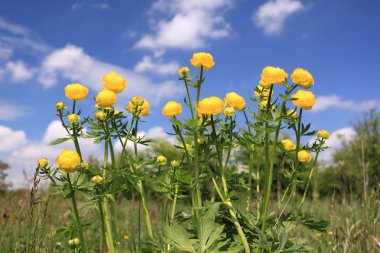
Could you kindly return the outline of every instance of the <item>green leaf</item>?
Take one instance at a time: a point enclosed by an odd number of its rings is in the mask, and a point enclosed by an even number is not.
[[[48,144],[50,145],[57,145],[62,143],[66,141],[72,139],[69,137],[63,137],[65,138],[60,138],[56,139],[53,141]]]
[[[175,224],[170,225],[172,226],[164,225],[163,230],[164,241],[169,244],[181,251],[183,252],[187,252],[196,253],[196,251],[190,240],[190,235],[186,230],[179,226]]]

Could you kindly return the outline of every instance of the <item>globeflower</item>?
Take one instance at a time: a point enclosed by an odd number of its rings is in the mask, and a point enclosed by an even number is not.
[[[68,117],[68,122],[73,124],[78,122],[80,120],[80,116],[77,114],[69,114]]]
[[[283,84],[288,76],[288,74],[282,69],[278,67],[266,66],[262,71],[261,78],[264,83],[269,84]]]
[[[95,118],[101,121],[105,120],[106,119],[106,115],[103,111],[99,110],[98,110],[96,111],[95,112]]]
[[[113,106],[117,101],[117,98],[116,93],[110,90],[102,89],[104,90],[100,91],[96,97],[96,102],[99,108],[109,108]]]
[[[228,106],[232,107],[237,110],[243,110],[246,103],[245,99],[241,96],[234,92],[231,92],[226,94],[225,101]]]
[[[111,72],[103,76],[103,84],[105,88],[114,92],[118,94],[120,93],[126,88],[127,84],[126,80],[120,75],[114,72]]]
[[[89,164],[85,162],[81,162],[83,163],[80,163],[80,167],[85,170],[87,170],[89,168]]]
[[[80,157],[77,152],[76,152],[72,150],[65,150],[61,152],[61,153],[56,159],[56,166],[60,169],[68,173],[74,172],[78,167],[81,161]]]
[[[142,103],[141,105],[137,105],[140,103],[137,103],[141,97],[133,97],[130,101],[126,108],[129,112],[134,114],[135,113],[136,115],[147,116],[149,115],[150,105],[147,100],[143,99],[142,100],[141,99]]]
[[[104,180],[104,179],[103,177],[99,175],[96,175],[91,178],[91,182],[92,182],[97,185],[103,184]]]
[[[172,160],[171,162],[171,166],[174,168],[179,167],[180,166],[180,162],[176,160]]]
[[[267,83],[262,80],[260,80],[258,85],[266,89],[269,89],[271,85],[270,83]]]
[[[57,102],[56,105],[56,109],[58,110],[62,110],[66,108],[66,105],[62,102]]]
[[[296,68],[292,74],[291,75],[291,79],[294,84],[296,84],[301,87],[307,89],[313,86],[314,85],[314,81],[313,77],[308,71],[301,68]]]
[[[224,115],[228,117],[231,117],[235,115],[235,109],[232,107],[226,107],[224,110]]]
[[[179,115],[182,113],[182,106],[181,104],[174,101],[170,101],[166,103],[162,110],[162,114],[167,117],[171,117]]]
[[[68,99],[75,100],[82,100],[86,99],[87,95],[89,91],[87,87],[86,87],[81,84],[77,83],[72,83],[74,84],[68,84],[65,88],[65,95]]]
[[[165,156],[161,155],[157,157],[156,160],[158,164],[158,165],[163,166],[167,164],[167,158]]]
[[[287,151],[290,152],[290,151],[294,151],[296,149],[296,145],[295,144],[292,140],[289,139],[285,139],[281,141],[282,145],[282,146],[286,152]]]
[[[325,139],[329,139],[330,137],[330,133],[326,130],[319,130],[317,134],[319,138]]]
[[[203,52],[197,52],[199,53],[194,53],[192,58],[190,61],[190,62],[195,68],[199,68],[203,67],[204,70],[208,70],[212,68],[215,64],[213,57],[211,54]]]
[[[300,90],[299,90],[294,94],[292,95],[292,99],[296,99],[291,101],[293,102],[293,104],[303,109],[309,110],[312,109],[312,108],[315,103],[315,97],[313,93],[308,91]]]
[[[190,71],[188,67],[180,67],[178,71],[178,74],[181,76],[185,76],[189,75]]]
[[[43,168],[47,167],[48,163],[49,165],[49,160],[46,158],[42,158],[38,160],[37,163],[38,167],[42,169]]]
[[[206,98],[200,101],[199,102],[197,108],[198,113],[199,113],[202,115],[217,115],[221,113],[224,109],[225,108],[225,104],[222,99],[219,98],[215,96],[211,96],[213,97]]]
[[[297,157],[299,162],[303,163],[307,163],[311,161],[312,159],[312,155],[308,152],[304,150],[302,150],[298,152]]]

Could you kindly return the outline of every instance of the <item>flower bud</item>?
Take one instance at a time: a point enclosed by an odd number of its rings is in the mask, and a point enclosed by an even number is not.
[[[326,130],[319,130],[317,134],[319,138],[325,139],[329,139],[330,137],[330,133]]]
[[[167,164],[167,158],[165,156],[161,155],[157,157],[156,160],[158,164],[159,165],[163,166]]]
[[[103,111],[99,110],[97,110],[96,112],[95,110],[95,115],[96,119],[100,120],[101,121],[102,121],[106,119],[106,115]]]
[[[143,105],[145,101],[143,97],[139,96],[136,96],[131,99],[131,103],[135,106],[141,106]]]
[[[85,162],[81,162],[83,163],[80,163],[80,167],[85,170],[87,170],[89,168],[89,164]]]
[[[77,246],[80,244],[80,240],[77,238],[75,238],[72,240],[74,245]]]
[[[66,105],[62,102],[57,102],[56,105],[56,109],[58,110],[62,110],[66,108]]]
[[[189,75],[190,71],[188,67],[180,67],[178,71],[178,74],[181,76],[185,76]]]
[[[128,235],[124,235],[123,238],[124,240],[128,241],[129,240],[129,236]]]
[[[42,158],[38,160],[37,163],[38,167],[42,169],[43,168],[47,167],[47,166],[49,162],[50,161],[46,158]]]
[[[302,150],[298,152],[297,157],[299,162],[303,163],[307,163],[311,161],[313,157],[312,156],[310,153],[304,150]]]
[[[179,167],[180,166],[180,162],[176,160],[172,160],[171,162],[171,166],[174,168]]]
[[[73,123],[73,124],[78,122],[80,120],[80,116],[76,114],[69,114],[68,117],[68,121],[69,123]]]
[[[235,109],[232,107],[226,107],[224,110],[224,115],[228,117],[231,117],[235,115]]]
[[[97,185],[99,185],[103,183],[104,181],[103,177],[99,175],[95,175],[97,176],[93,176],[91,179],[91,183],[92,182]]]
[[[285,139],[281,141],[283,149],[286,151],[291,152],[289,151],[294,151],[296,149],[296,145],[295,144],[292,140],[288,139]]]

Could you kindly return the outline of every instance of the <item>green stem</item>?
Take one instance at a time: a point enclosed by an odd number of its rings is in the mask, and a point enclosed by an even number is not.
[[[70,190],[71,195],[72,194],[71,198],[74,211],[74,216],[75,216],[79,234],[81,245],[83,252],[87,252],[87,249],[82,227],[76,201],[75,192],[72,185],[69,173],[67,173],[67,178]]]
[[[304,192],[299,208],[299,210],[301,210],[303,206],[308,190],[309,189],[310,181],[312,177],[314,170],[316,166],[316,164],[320,151],[321,146],[323,145],[323,141],[321,141],[313,163],[312,168],[308,177],[306,185]]]
[[[177,183],[175,185],[175,190],[173,202],[171,213],[170,225],[171,224],[172,224],[174,220],[175,213],[177,200],[178,194],[178,189],[179,187]]]

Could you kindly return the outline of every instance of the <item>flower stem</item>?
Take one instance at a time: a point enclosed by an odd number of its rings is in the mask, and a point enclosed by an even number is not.
[[[67,178],[72,196],[71,198],[74,211],[74,214],[78,228],[79,235],[82,249],[83,252],[87,252],[86,244],[81,223],[76,201],[75,192],[72,185],[69,173],[67,173]]]

